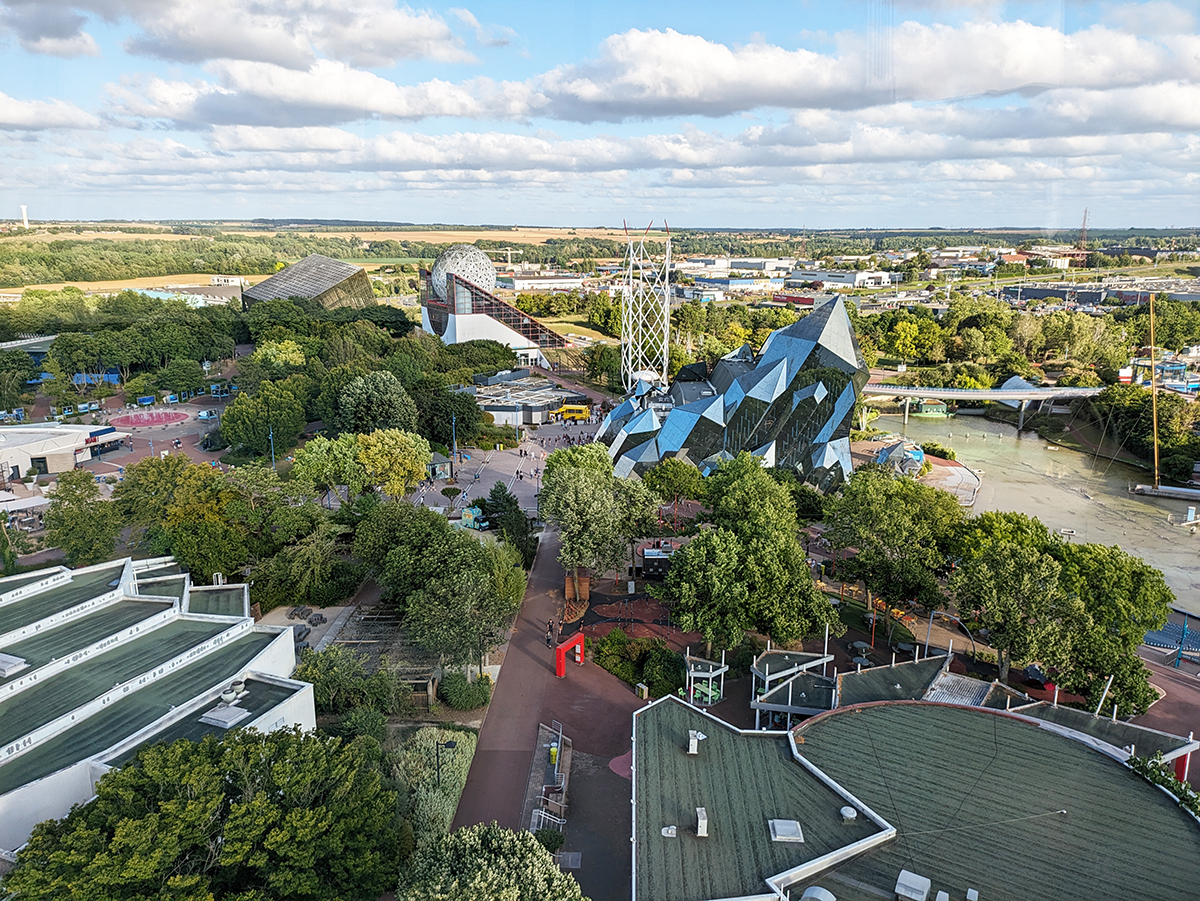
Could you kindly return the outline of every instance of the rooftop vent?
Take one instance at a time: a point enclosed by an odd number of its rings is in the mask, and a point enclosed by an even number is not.
[[[967,890],[966,895],[967,901],[979,901],[979,892],[975,889],[972,888]]]
[[[802,901],[836,901],[836,897],[831,892],[820,886],[809,886],[800,897]]]
[[[227,730],[249,716],[251,711],[235,706],[221,705],[210,710],[200,717],[200,722]]]
[[[671,825],[662,828],[661,832],[664,837],[671,838],[677,837],[677,826]]]
[[[857,818],[857,810],[853,807],[848,805],[840,808],[839,812],[843,823],[846,824],[852,824],[856,822]]]
[[[938,891],[936,896],[935,901],[950,901],[948,892],[944,891]]]
[[[708,737],[703,733],[697,730],[689,730],[688,737],[688,748],[687,753],[690,755],[698,755],[698,742],[704,740]]]
[[[696,809],[697,815],[697,837],[708,837],[708,820],[706,808],[701,807]]]
[[[797,820],[772,819],[768,821],[772,842],[779,842],[803,843],[804,839],[801,826]]]
[[[895,896],[902,901],[927,901],[931,887],[931,880],[902,868],[895,886]]]
[[[28,665],[25,659],[14,655],[0,653],[0,678],[6,679],[20,671],[26,669]]]

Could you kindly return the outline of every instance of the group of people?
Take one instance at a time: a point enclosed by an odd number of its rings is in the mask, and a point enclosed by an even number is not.
[[[560,618],[556,629],[553,619],[547,622],[546,637],[547,646],[552,648],[554,645],[555,637],[561,637],[563,629],[563,622]]]

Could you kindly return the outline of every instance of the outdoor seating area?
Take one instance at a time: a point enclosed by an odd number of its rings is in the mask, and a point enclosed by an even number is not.
[[[689,647],[685,653],[686,685],[680,692],[681,697],[700,707],[712,706],[720,702],[724,696],[724,677],[729,668],[725,661],[725,652],[722,650],[722,659],[719,663],[691,655]]]

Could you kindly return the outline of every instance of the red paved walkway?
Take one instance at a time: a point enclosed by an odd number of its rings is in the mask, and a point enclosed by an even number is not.
[[[641,704],[627,685],[590,662],[581,667],[569,664],[566,678],[559,680],[554,676],[554,652],[545,645],[546,621],[557,618],[562,599],[564,572],[557,560],[560,545],[555,535],[547,535],[542,541],[528,585],[525,601],[511,639],[453,824],[454,828],[494,820],[509,828],[522,828],[519,819],[536,743],[538,722],[561,721],[577,752],[615,758],[630,748],[631,715]]]

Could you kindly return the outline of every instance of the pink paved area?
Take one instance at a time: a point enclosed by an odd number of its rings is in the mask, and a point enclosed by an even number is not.
[[[178,424],[187,420],[190,415],[186,412],[180,411],[158,410],[131,413],[111,418],[110,424],[118,428],[123,428]]]

